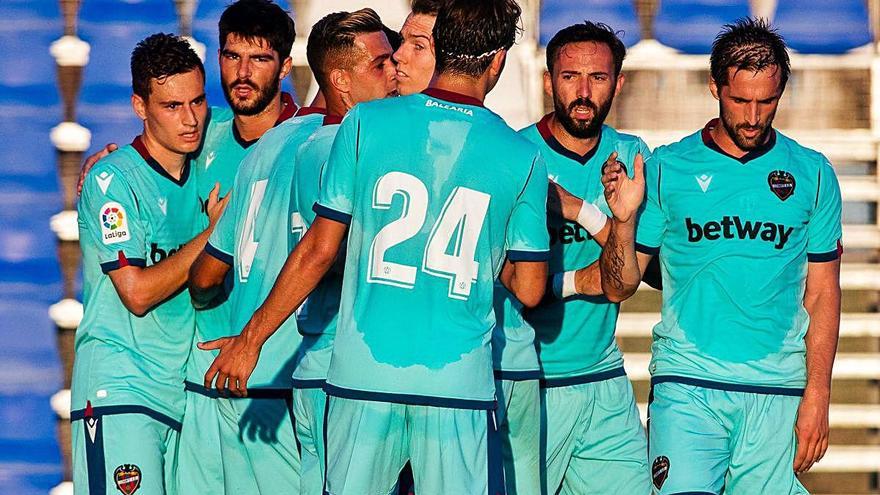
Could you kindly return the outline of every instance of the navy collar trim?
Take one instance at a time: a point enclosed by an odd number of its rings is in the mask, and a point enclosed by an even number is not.
[[[191,157],[187,155],[182,169],[181,176],[179,180],[170,175],[161,165],[156,159],[151,156],[144,143],[140,135],[133,140],[131,145],[148,165],[161,176],[169,180],[176,185],[181,187],[186,184],[190,174],[190,168]]]
[[[553,134],[549,126],[549,123],[555,112],[551,112],[543,117],[536,125],[538,131],[548,146],[557,153],[565,157],[575,161],[583,165],[595,156],[600,146],[602,134],[600,131],[596,144],[593,148],[583,155],[570,150],[560,143]]]
[[[444,100],[449,102],[480,107],[484,107],[484,103],[478,99],[456,92],[435,88],[427,88],[422,93],[428,96],[439,99]]]
[[[772,150],[776,143],[776,130],[772,128],[769,138],[766,143],[748,152],[741,157],[736,157],[726,152],[716,143],[711,134],[711,130],[721,123],[717,117],[708,122],[701,132],[701,137],[705,146],[716,152],[739,162],[745,164],[762,156]]]

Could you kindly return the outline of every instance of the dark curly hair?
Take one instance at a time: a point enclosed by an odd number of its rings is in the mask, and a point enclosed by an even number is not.
[[[201,60],[186,40],[172,34],[158,33],[150,36],[139,42],[132,52],[131,61],[132,88],[134,93],[147,101],[151,91],[151,79],[157,79],[161,80],[169,76],[188,72],[198,68],[204,80],[204,67]]]
[[[490,66],[495,53],[501,50],[507,50],[513,45],[520,28],[519,24],[521,9],[514,0],[448,0],[441,5],[433,30],[435,45],[436,67],[438,73],[451,73],[474,77],[482,75]]]
[[[554,66],[557,60],[559,52],[566,44],[582,42],[592,42],[606,44],[614,57],[615,77],[619,75],[626,55],[626,47],[619,37],[618,33],[609,26],[603,23],[596,23],[589,21],[584,21],[564,28],[555,34],[546,47],[546,60],[548,71],[552,74]]]
[[[713,43],[710,59],[710,71],[715,84],[719,87],[729,84],[729,67],[738,70],[758,71],[774,66],[781,71],[781,89],[785,87],[791,71],[789,57],[784,39],[766,20],[757,18],[742,18],[731,24],[725,25]]]
[[[326,87],[326,78],[328,71],[327,63],[331,61],[339,68],[347,68],[356,63],[355,39],[359,34],[377,32],[384,32],[386,28],[377,13],[369,8],[364,8],[354,12],[338,12],[329,14],[313,25],[307,44],[307,59],[310,67],[320,87]]]
[[[224,47],[229,34],[233,34],[249,42],[254,42],[260,39],[265,39],[270,48],[278,54],[281,62],[290,56],[292,46],[295,39],[295,25],[293,20],[283,8],[268,0],[239,0],[227,7],[222,14],[219,21],[219,47]]]
[[[440,10],[443,0],[412,0],[411,5],[411,10],[413,14],[422,15],[436,16]]]

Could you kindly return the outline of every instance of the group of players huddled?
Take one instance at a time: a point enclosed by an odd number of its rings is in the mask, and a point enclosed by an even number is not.
[[[614,98],[624,89],[624,45],[612,27],[587,21],[564,28],[547,44],[544,86],[555,111],[517,133],[482,103],[500,77],[519,30],[520,9],[514,0],[415,0],[398,37],[370,8],[327,15],[311,27],[307,59],[320,91],[310,106],[301,108],[279,86],[292,69],[293,20],[270,0],[237,0],[220,17],[218,62],[228,109],[206,104],[203,64],[185,40],[165,33],[147,37],[131,52],[132,106],[144,130],[130,145],[107,148],[86,162],[79,210],[85,313],[77,333],[72,398],[74,484],[76,493],[385,495],[570,494],[806,494],[797,477],[822,457],[827,447],[830,382],[839,326],[841,207],[839,185],[829,161],[773,129],[772,122],[791,70],[784,42],[763,20],[744,19],[724,28],[712,47],[709,87],[720,114],[688,138],[650,151],[641,139],[603,125]],[[654,327],[649,433],[645,433],[614,335],[620,302],[633,295],[655,259],[663,292],[662,320]]]

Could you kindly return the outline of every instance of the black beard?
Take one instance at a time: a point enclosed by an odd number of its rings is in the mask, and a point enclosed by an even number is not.
[[[720,108],[720,119],[727,133],[733,141],[736,146],[741,150],[747,152],[754,150],[765,144],[772,128],[772,124],[775,114],[770,116],[760,133],[755,140],[744,141],[737,132],[739,128],[748,127],[744,125],[735,126],[729,123],[723,108]]]
[[[281,82],[278,77],[280,70],[266,88],[260,88],[251,82],[246,82],[255,92],[257,96],[256,100],[253,104],[247,105],[247,103],[240,102],[233,99],[231,88],[241,83],[241,81],[235,81],[231,86],[223,83],[223,92],[228,104],[235,114],[246,116],[252,116],[263,112],[279,92]]]
[[[555,116],[557,120],[570,135],[579,139],[586,139],[598,136],[611,107],[613,100],[613,96],[599,107],[587,98],[578,98],[566,107],[563,102],[554,99],[554,104]],[[593,118],[586,122],[575,119],[571,117],[571,111],[578,106],[585,106],[591,109],[593,114]]]

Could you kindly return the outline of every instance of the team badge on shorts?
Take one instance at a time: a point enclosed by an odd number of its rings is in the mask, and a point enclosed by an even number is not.
[[[652,472],[653,484],[658,490],[661,489],[668,476],[670,464],[669,459],[665,456],[660,456],[654,459],[652,467]]]
[[[770,173],[768,177],[768,184],[771,190],[780,200],[784,201],[794,194],[796,183],[792,174],[788,172],[780,170],[777,170]]]
[[[133,495],[139,488],[141,484],[141,471],[139,467],[133,464],[123,464],[116,468],[114,472],[114,480],[118,490],[125,495]]]

